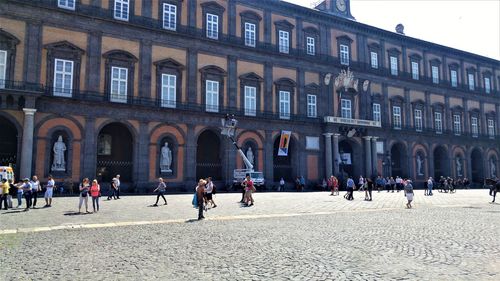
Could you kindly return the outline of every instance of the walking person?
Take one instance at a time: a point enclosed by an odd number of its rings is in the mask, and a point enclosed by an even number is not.
[[[365,180],[361,174],[358,181],[358,189],[360,192],[364,190],[364,188]]]
[[[115,200],[117,200],[117,188],[118,190],[116,178],[113,178],[111,182],[111,184],[109,194],[107,198],[107,200],[111,200],[113,198]]]
[[[164,195],[166,191],[166,185],[163,179],[161,177],[157,180],[159,180],[159,183],[157,187],[153,192],[158,192],[156,200],[156,203],[152,206],[156,207],[158,206],[158,202],[160,197],[161,196],[165,203],[163,204],[166,205],[167,205],[167,200],[166,200]]]
[[[85,203],[86,214],[87,213],[89,213],[88,208],[88,197],[90,186],[90,182],[88,178],[84,178],[79,186],[79,200],[78,213],[81,213],[81,208],[84,201]]]
[[[434,184],[432,176],[431,178],[430,176],[427,182],[427,187],[428,191],[427,194],[428,196],[432,196],[433,194],[432,189],[433,191],[433,186]]]
[[[94,179],[90,188],[90,194],[92,198],[92,202],[93,208],[94,213],[99,211],[99,203],[100,191],[100,187],[96,179]]]
[[[30,182],[32,189],[32,201],[33,199],[32,208],[35,209],[36,207],[38,193],[41,192],[41,188],[40,183],[36,175],[35,174],[32,178],[32,181]]]
[[[303,192],[305,188],[306,182],[304,177],[302,175],[300,178],[300,191]]]
[[[403,183],[403,179],[399,176],[397,176],[396,181],[395,180],[396,184],[397,192],[400,192],[401,188],[402,190]],[[393,187],[392,192],[394,192],[394,188]]]
[[[13,208],[12,198],[14,198],[17,194],[18,187],[14,184],[13,179],[10,179],[8,182],[10,187],[8,191],[7,200],[8,206],[9,208]]]
[[[211,177],[208,177],[206,180],[207,182],[205,190],[205,194],[206,202],[207,206],[210,202],[212,208],[216,208],[217,206],[214,201],[213,198],[213,194],[214,190],[216,187],[214,183],[213,182]]]
[[[48,181],[46,186],[46,190],[44,196],[46,203],[47,204],[43,207],[51,207],[52,199],[53,195],[53,191],[55,187],[55,182],[51,175],[48,176]]]
[[[244,182],[245,190],[245,205],[249,207],[254,205],[254,200],[252,194],[256,189],[255,188],[252,180],[251,179],[249,174],[247,174]],[[249,203],[250,201],[250,205]]]
[[[4,206],[4,210],[7,210],[8,208],[8,204],[7,199],[9,192],[10,186],[6,178],[3,178],[0,187],[0,209],[2,209],[2,202]]]
[[[203,215],[204,207],[204,196],[206,181],[202,179],[200,179],[196,187],[196,192],[198,208],[198,220],[201,220],[205,218]]]
[[[408,201],[408,202],[406,205],[406,206],[408,209],[412,208],[412,206],[411,204],[413,200],[414,195],[413,190],[413,188],[411,180],[407,180],[407,184],[404,186],[404,190],[406,197]]]
[[[120,187],[121,185],[120,176],[118,173],[113,180],[111,180],[115,182],[116,190],[116,199],[120,199]]]
[[[344,196],[347,200],[351,201],[355,198],[353,198],[353,193],[355,184],[353,179],[350,177],[348,177],[347,184],[347,191],[346,196]]]
[[[278,192],[283,191],[285,191],[285,182],[283,178],[284,177],[281,177],[279,183],[279,187]]]
[[[366,202],[367,201],[372,201],[372,193],[374,185],[373,181],[371,179],[367,178],[366,181],[366,185],[367,189],[365,197]]]
[[[22,181],[15,185],[17,193],[16,191],[17,201],[18,203],[17,208],[21,208],[22,204],[22,199],[24,191],[23,186],[24,186],[24,182]]]

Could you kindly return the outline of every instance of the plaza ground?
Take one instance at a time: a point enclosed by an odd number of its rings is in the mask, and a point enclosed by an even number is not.
[[[240,194],[219,194],[214,197],[219,207],[208,210],[205,221],[196,221],[196,210],[191,207],[192,195],[168,195],[168,206],[151,207],[157,196],[124,196],[121,200],[102,201],[100,213],[77,216],[77,197],[55,198],[52,208],[37,209],[26,212],[15,209],[0,212],[0,280],[198,280],[500,280],[500,204],[489,204],[488,190],[460,190],[454,194],[435,193],[432,197],[423,196],[423,190],[417,190],[413,210],[403,209],[406,202],[403,193],[375,192],[373,202],[363,201],[364,193],[355,191],[355,201],[347,201],[340,196],[329,196],[327,192],[303,193],[255,193],[256,204],[252,207],[240,207]]]

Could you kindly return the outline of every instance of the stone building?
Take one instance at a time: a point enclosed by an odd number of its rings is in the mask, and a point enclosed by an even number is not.
[[[131,188],[147,188],[161,175],[171,186],[188,187],[198,178],[210,175],[218,182],[231,183],[233,169],[244,167],[231,142],[220,134],[220,117],[233,113],[240,122],[235,138],[244,151],[252,148],[256,170],[263,171],[269,187],[283,176],[288,182],[300,175],[313,184],[330,175],[402,175],[421,182],[429,176],[467,177],[480,184],[484,178],[500,174],[500,61],[405,36],[401,25],[395,33],[357,22],[351,14],[349,0],[327,0],[311,9],[280,1],[226,0],[3,0],[0,7],[0,164],[14,164],[18,175],[25,177],[35,174],[45,180],[52,173],[58,180],[88,177],[108,182],[114,174],[121,174],[122,181]],[[292,131],[288,156],[277,156],[281,129]],[[160,169],[160,153],[166,142],[171,153],[171,166],[166,173]]]

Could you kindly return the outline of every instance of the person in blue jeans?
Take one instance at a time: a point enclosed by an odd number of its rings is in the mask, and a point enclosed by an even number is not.
[[[23,190],[24,182],[20,182],[15,185],[15,186],[17,190],[17,201],[18,203],[17,208],[20,208],[22,205]]]
[[[163,204],[166,205],[167,205],[167,201],[164,196],[164,195],[166,191],[166,185],[163,179],[161,177],[158,179],[159,181],[158,187],[152,192],[156,192],[158,191],[156,202],[153,206],[157,207],[160,196],[162,197],[165,203]]]
[[[427,182],[427,187],[428,191],[427,194],[428,196],[432,196],[433,195],[432,191],[433,187],[433,181],[432,177],[429,177],[428,181]]]
[[[345,196],[344,197],[348,200],[352,200],[354,199],[353,197],[354,185],[354,181],[350,176],[347,181],[347,192]]]

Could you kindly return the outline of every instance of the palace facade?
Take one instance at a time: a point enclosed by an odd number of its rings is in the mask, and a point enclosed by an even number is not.
[[[288,181],[303,175],[309,183],[315,183],[330,175],[401,175],[422,183],[429,176],[467,177],[479,185],[485,177],[500,176],[500,61],[406,36],[401,25],[395,33],[357,22],[351,14],[349,0],[327,0],[311,9],[280,1],[226,0],[3,0],[0,5],[0,165],[13,164],[19,177],[40,176],[44,181],[50,173],[58,180],[80,181],[84,176],[108,182],[118,172],[129,190],[148,188],[161,176],[172,186],[190,188],[198,178],[209,176],[222,183],[232,183],[233,169],[244,166],[232,143],[220,133],[221,117],[232,113],[239,122],[235,139],[245,152],[252,148],[255,170],[263,171],[269,187],[283,177]],[[281,130],[292,131],[287,156],[277,156]],[[171,163],[168,171],[160,168],[161,150],[166,144],[171,152]]]

